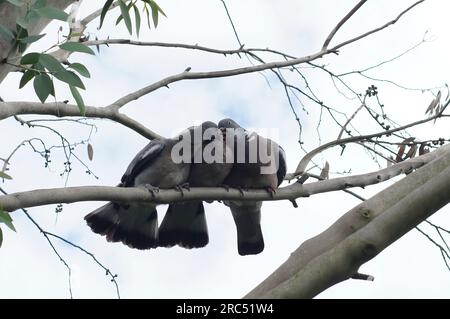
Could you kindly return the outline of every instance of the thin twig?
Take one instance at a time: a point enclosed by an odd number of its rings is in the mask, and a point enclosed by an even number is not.
[[[427,234],[418,227],[415,227],[416,231],[417,230],[431,242],[437,247],[440,249],[441,255],[446,266],[449,271],[450,271],[450,266],[447,261],[447,259],[450,259],[450,255],[449,254],[443,247]]]
[[[72,293],[71,278],[71,269],[67,262],[63,259],[53,244],[49,237],[53,237],[64,242],[69,245],[80,250],[92,258],[96,264],[100,266],[106,273],[106,275],[110,276],[111,280],[115,286],[117,296],[120,300],[120,293],[118,284],[116,279],[118,274],[114,274],[95,257],[94,254],[88,251],[82,247],[73,243],[70,241],[56,234],[47,231],[42,228],[31,216],[26,209],[22,208],[20,210],[26,215],[26,216],[43,235],[52,249],[53,251],[68,270],[69,290],[71,300],[73,297]],[[9,195],[4,189],[0,187],[0,191],[5,195]]]
[[[230,14],[227,6],[224,0],[219,0],[221,1],[223,5],[229,20],[234,32],[234,34],[241,48],[243,47],[242,43],[241,42],[234,24]]]
[[[69,294],[71,299],[73,299],[71,280],[71,273],[72,271],[70,267],[63,257],[61,256],[57,250],[48,236],[45,230],[43,230],[41,226],[31,217],[26,209],[22,208],[21,209],[22,211],[26,216],[35,226],[43,235],[46,240],[55,254],[64,265],[67,268],[68,274]],[[0,187],[0,193],[1,191],[4,195],[8,195],[8,194],[4,189]]]
[[[421,3],[425,1],[426,0],[419,0],[409,7],[403,11],[394,19],[381,26],[371,30],[365,33],[341,43],[332,48],[331,51],[336,52],[342,47],[357,41],[370,35],[378,32],[394,24],[405,14]]]
[[[361,0],[356,6],[352,8],[352,10],[348,12],[334,28],[330,33],[326,39],[322,47],[322,50],[326,50],[329,44],[335,35],[342,26],[349,20],[351,16],[357,12],[367,1],[368,0]]]

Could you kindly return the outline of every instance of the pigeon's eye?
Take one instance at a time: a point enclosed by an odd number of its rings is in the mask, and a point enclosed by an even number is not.
[[[180,142],[183,138],[183,135],[179,135],[178,139]]]

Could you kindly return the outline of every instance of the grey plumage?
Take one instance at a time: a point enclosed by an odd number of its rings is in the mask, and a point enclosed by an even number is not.
[[[132,248],[143,249],[156,248],[158,243],[158,234],[157,230],[158,224],[156,204],[146,203],[108,203],[85,216],[85,220],[93,232],[106,236],[106,240],[114,242],[121,242]],[[190,163],[177,163],[172,160],[171,153],[173,146],[179,142],[179,138],[169,139],[153,140],[140,151],[131,162],[128,167],[121,180],[119,187],[152,187],[169,188],[174,187],[183,183],[187,180],[189,173]]]
[[[280,185],[286,173],[286,163],[284,151],[278,144],[255,133],[251,133],[247,131],[234,121],[230,119],[224,119],[219,122],[218,127],[227,131],[227,142],[233,150],[235,163],[230,173],[224,181],[226,185],[243,189],[260,188],[268,189],[271,192]],[[238,251],[240,255],[246,255],[257,254],[263,251],[264,247],[264,241],[261,229],[261,210],[262,202],[258,201],[223,201],[230,208],[236,225],[237,231]],[[261,169],[268,169],[270,165],[275,165],[274,169],[263,175]],[[261,157],[260,148],[266,148],[267,159]],[[230,132],[235,134],[233,138],[229,136]],[[229,131],[231,128],[233,132]],[[239,152],[243,150],[246,152]]]
[[[205,213],[202,201],[192,201],[188,202],[181,202],[170,204],[168,209],[159,229],[159,245],[165,247],[170,247],[177,245],[186,248],[198,248],[206,246],[209,242],[209,238]],[[213,122],[206,122],[202,124],[202,135],[209,129],[210,136],[205,136],[206,139],[199,145],[193,144],[192,151],[192,161],[188,182],[190,187],[212,187],[221,185],[231,169],[233,163],[225,163],[225,157],[227,153],[226,145],[221,132]],[[213,158],[204,158],[203,153],[212,155]],[[213,162],[214,159],[219,161]]]

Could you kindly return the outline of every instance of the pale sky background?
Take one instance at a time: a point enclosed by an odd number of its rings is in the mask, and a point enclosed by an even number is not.
[[[324,230],[343,214],[360,202],[342,191],[298,199],[299,208],[295,210],[289,202],[272,202],[263,204],[262,226],[266,247],[260,255],[241,257],[237,251],[235,226],[227,208],[220,203],[206,204],[210,244],[203,249],[189,250],[178,248],[137,251],[118,243],[109,243],[86,226],[82,217],[103,203],[91,202],[64,205],[64,211],[56,217],[54,205],[29,209],[32,216],[46,229],[61,235],[95,254],[97,258],[117,274],[122,298],[239,298],[256,286],[283,262],[302,242]],[[287,152],[289,172],[294,170],[303,153],[297,144],[298,130],[281,86],[270,72],[265,72],[270,85],[259,73],[230,78],[180,82],[159,90],[124,107],[124,112],[160,134],[170,136],[182,129],[206,120],[217,121],[230,115],[247,127],[280,129],[279,142]],[[448,18],[450,3],[444,0],[428,0],[387,30],[342,49],[339,56],[327,57],[319,61],[337,73],[368,67],[395,56],[421,41],[426,31],[428,41],[402,58],[369,73],[373,77],[388,79],[411,88],[436,87],[448,82],[450,63],[448,58],[450,25]],[[287,1],[227,0],[228,5],[242,42],[248,47],[270,48],[301,56],[317,51],[332,28],[357,1],[353,0]],[[87,105],[106,105],[126,94],[190,66],[193,71],[211,71],[248,65],[248,60],[186,50],[123,46],[102,47],[100,55],[73,54],[70,61],[86,63],[92,75],[83,94]],[[317,298],[450,298],[450,274],[443,263],[439,250],[414,229],[361,268],[361,272],[375,276],[375,282],[345,281],[325,291]],[[66,268],[53,253],[43,237],[21,212],[13,213],[17,234],[3,228],[4,242],[0,252],[0,298],[69,298]],[[226,49],[236,48],[237,44],[221,2],[217,0],[186,1],[178,0],[158,0],[169,17],[162,19],[157,29],[142,27],[140,40],[188,43]],[[68,185],[116,185],[131,159],[147,142],[141,135],[109,120],[97,120],[98,131],[91,137],[96,155],[89,166],[100,179],[84,174],[85,169],[75,161]],[[64,186],[65,179],[59,175],[63,168],[61,153],[54,151],[50,168],[45,168],[42,159],[25,146],[12,160],[10,173],[15,180],[0,183],[9,192]],[[74,298],[115,298],[115,289],[103,272],[88,256],[55,240],[57,248],[73,269],[72,286]],[[391,85],[353,77],[350,82],[361,93],[371,84],[377,85],[387,113],[396,121],[402,123],[420,119],[432,98],[430,93],[403,90]],[[391,19],[414,1],[369,1],[339,32],[333,43],[364,32]],[[358,146],[349,146],[341,158],[339,147],[316,157],[319,164],[329,160],[333,173],[348,170],[357,173],[377,170],[378,166]],[[337,93],[328,76],[319,71],[304,70],[320,99],[349,115],[359,106],[357,102],[347,100]],[[9,153],[22,140],[36,135],[56,144],[58,139],[42,130],[25,128],[10,118],[1,122],[1,157]],[[303,125],[305,146],[310,150],[319,144],[316,129],[319,111],[318,106],[305,102],[306,113],[299,104],[295,105]],[[37,100],[29,83],[24,90],[18,90],[19,74],[11,74],[0,86],[0,96],[7,101]],[[88,31],[99,38],[129,38],[124,25],[113,26],[119,11],[109,13],[103,28],[97,31],[98,21],[91,24]],[[442,136],[448,138],[448,127],[440,123],[424,125],[409,132],[423,139]],[[86,127],[65,123],[56,125],[71,142],[86,138],[90,131]],[[47,28],[47,37],[28,50],[43,50],[56,41],[58,28],[62,23],[56,22]],[[325,114],[320,132],[323,143],[335,139],[339,130]],[[450,229],[447,206],[430,219]],[[365,134],[379,131],[362,116],[357,118],[357,127]],[[82,17],[101,6],[102,1],[83,1]],[[367,198],[389,185],[385,184],[354,191]],[[57,84],[58,100],[71,99],[66,89]],[[75,150],[82,159],[89,163],[84,145]],[[161,205],[158,209],[160,222],[166,207]],[[289,80],[301,87],[301,81],[293,76]],[[266,56],[268,62],[279,58]]]

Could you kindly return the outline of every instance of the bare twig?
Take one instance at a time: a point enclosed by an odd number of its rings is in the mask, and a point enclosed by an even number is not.
[[[22,211],[26,216],[43,235],[46,240],[50,246],[55,255],[56,255],[66,268],[68,272],[68,284],[69,294],[71,299],[73,298],[71,280],[71,273],[72,271],[70,267],[63,257],[60,254],[53,244],[49,237],[47,233],[31,216],[26,209],[22,208],[21,209]],[[0,192],[1,192],[6,195],[8,195],[8,194],[4,189],[0,187]]]
[[[322,47],[322,51],[327,49],[329,44],[335,35],[338,31],[351,17],[354,14],[368,1],[366,0],[360,0],[357,5],[350,10],[339,22],[330,33],[326,39]]]
[[[241,42],[234,24],[230,14],[227,6],[224,0],[219,0],[221,1],[223,5],[229,20],[231,25],[233,29],[234,34],[241,48],[243,47],[243,46],[242,42]]]
[[[120,298],[120,292],[118,284],[116,279],[118,275],[111,272],[110,269],[105,266],[96,258],[94,254],[88,251],[82,247],[58,235],[45,231],[45,233],[49,236],[56,238],[71,246],[80,250],[84,253],[91,257],[95,263],[105,271],[105,274],[111,278],[110,280],[114,285],[116,290],[116,294],[119,300]]]
[[[335,52],[342,48],[342,47],[357,41],[370,35],[378,32],[394,24],[405,14],[421,3],[425,1],[426,0],[419,0],[404,10],[394,19],[381,26],[371,30],[358,36],[351,39],[345,41],[337,45],[330,50],[334,52]]]
[[[67,262],[61,256],[53,244],[53,243],[49,237],[53,237],[71,246],[80,250],[92,258],[96,264],[106,271],[106,275],[110,276],[112,282],[115,286],[117,296],[120,300],[120,293],[118,284],[116,279],[118,275],[114,274],[95,257],[94,254],[88,251],[82,247],[73,243],[70,241],[60,236],[53,233],[47,231],[42,228],[37,221],[33,219],[27,210],[21,207],[21,210],[26,216],[42,234],[47,241],[53,251],[68,270],[68,274],[69,288],[70,297],[73,298],[71,282],[71,269]],[[9,195],[4,189],[0,187],[0,191],[5,195]]]
[[[447,260],[448,258],[450,261],[450,254],[438,243],[426,233],[419,228],[420,227],[415,227],[416,231],[417,230],[432,243],[437,247],[439,248],[441,255],[446,266],[449,271],[450,271],[450,266]]]
[[[368,140],[376,137],[380,137],[385,135],[389,135],[395,132],[402,131],[408,128],[422,124],[436,119],[441,117],[443,112],[450,103],[450,99],[442,108],[440,112],[432,117],[414,122],[408,124],[403,126],[380,132],[372,134],[356,136],[343,139],[339,140],[335,140],[327,143],[318,147],[307,154],[302,159],[298,165],[295,172],[286,175],[285,179],[290,180],[301,174],[305,171],[306,167],[313,157],[327,149],[339,145],[344,145],[350,143],[358,142]]]

